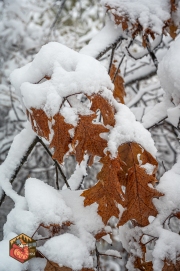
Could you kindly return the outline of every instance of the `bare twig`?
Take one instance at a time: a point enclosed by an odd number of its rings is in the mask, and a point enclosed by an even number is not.
[[[61,176],[62,176],[65,183],[69,189],[71,189],[66,177],[60,166],[56,160],[52,158],[52,154],[51,153],[47,147],[44,143],[39,137],[38,140],[45,149],[49,155],[52,159],[59,170],[61,174]]]
[[[112,81],[114,83],[115,80],[121,65],[125,57],[125,53],[124,53],[120,61],[115,73]],[[133,42],[133,40],[131,40],[127,48],[129,48]]]
[[[111,53],[109,66],[108,70],[108,74],[110,74],[110,72],[111,68],[114,55],[115,50],[117,45],[115,44],[112,48],[112,52]]]
[[[53,30],[55,26],[56,25],[58,20],[59,20],[60,15],[64,7],[66,0],[62,0],[61,4],[57,13],[54,21],[50,29],[51,30]]]
[[[56,186],[57,190],[59,190],[59,186],[58,177],[58,169],[57,164],[55,164],[56,178]]]
[[[16,117],[19,122],[20,120],[16,110],[14,105],[12,96],[11,87],[9,87],[10,96],[11,104],[12,107]]]
[[[158,61],[155,54],[152,49],[151,46],[148,36],[147,37],[146,39],[147,49],[152,60],[156,68],[158,67]]]
[[[97,55],[96,59],[98,60],[106,53],[115,46],[117,46],[117,45],[120,41],[124,39],[121,35],[115,42],[111,44],[107,47],[101,52]]]

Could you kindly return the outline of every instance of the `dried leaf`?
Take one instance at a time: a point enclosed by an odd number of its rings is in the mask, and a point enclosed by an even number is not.
[[[123,171],[127,174],[129,169],[133,166],[135,165],[133,164],[139,165],[139,161],[141,161],[142,165],[146,164],[147,163],[154,165],[154,173],[156,172],[158,163],[157,162],[155,158],[141,146],[138,144],[134,142],[128,142],[130,143],[126,143],[119,146],[118,151],[119,156],[123,162],[122,167]]]
[[[95,124],[91,122],[96,118],[96,114],[91,114],[93,115],[82,116],[81,114],[80,119],[78,125],[75,130],[75,134],[72,142],[72,146],[76,154],[76,160],[80,163],[83,159],[84,155],[86,152],[90,155],[103,157],[104,155],[104,150],[107,146],[107,142],[105,139],[101,138],[99,134],[104,133],[110,131],[102,125],[100,124]]]
[[[103,117],[103,121],[105,125],[109,125],[113,126],[115,125],[115,121],[114,117],[115,111],[114,107],[109,103],[106,99],[99,95],[94,95],[90,98],[92,102],[91,108],[89,108],[95,112],[99,109],[100,110]]]
[[[163,267],[162,271],[179,271],[180,269],[180,260],[176,260],[176,264],[173,264],[175,263],[165,261],[164,267]]]
[[[147,174],[145,169],[135,164],[132,168],[129,169],[127,181],[126,192],[126,202],[122,205],[127,208],[126,209],[123,213],[122,217],[118,224],[118,226],[125,224],[128,221],[134,219],[141,226],[145,226],[149,224],[148,217],[151,216],[155,216],[157,215],[157,211],[155,207],[152,202],[152,198],[161,196],[163,195],[148,185],[154,183],[154,177],[151,175]]]
[[[69,146],[68,146],[71,142],[71,137],[69,133],[69,130],[73,128],[73,125],[66,123],[63,116],[59,114],[57,114],[52,118],[54,119],[54,123],[52,127],[53,131],[54,131],[54,135],[50,145],[51,148],[54,148],[54,152],[53,159],[57,160],[60,164],[61,162],[62,164],[64,155],[68,152],[69,148]]]
[[[41,109],[30,108],[32,109],[29,111],[27,111],[27,115],[31,123],[32,128],[40,137],[44,137],[45,139],[49,140],[50,129],[49,128],[48,121],[51,121],[47,116],[45,112]]]
[[[118,70],[118,72],[114,81],[114,90],[113,95],[115,99],[119,102],[123,103],[124,105],[124,98],[126,94],[125,92],[124,85],[124,81],[120,74],[120,70]],[[115,65],[113,64],[112,64],[110,72],[110,76],[113,81],[114,78],[114,74],[115,76],[116,70],[117,70]]]
[[[172,38],[175,39],[177,35],[176,30],[177,32],[178,27],[172,22],[171,24],[170,22],[169,29],[169,33]]]
[[[101,158],[100,162],[104,165],[103,166],[100,172],[98,173],[97,178],[99,181],[96,185],[89,189],[83,192],[81,196],[85,196],[84,204],[85,206],[90,205],[95,202],[99,205],[98,208],[98,214],[101,216],[104,223],[107,224],[108,221],[112,216],[119,217],[119,210],[117,206],[118,203],[122,204],[123,198],[123,194],[120,183],[119,184],[118,174],[121,169],[121,162],[119,158],[111,159],[109,152],[105,157]]]
[[[51,261],[47,261],[46,267],[45,267],[44,271],[77,271],[77,270],[78,269],[74,270],[68,267],[63,266],[61,267],[56,263],[55,263]],[[80,269],[82,270],[78,270],[81,271],[94,271],[94,269],[84,268]]]
[[[140,258],[136,258],[135,262],[134,263],[134,267],[141,271],[153,271],[153,266],[152,262],[145,262]]]
[[[58,264],[51,261],[47,261],[46,267],[45,267],[44,271],[74,271],[70,268],[62,266],[64,267],[60,267]]]
[[[98,240],[102,238],[102,237],[107,235],[107,232],[103,229],[94,236],[96,240]]]

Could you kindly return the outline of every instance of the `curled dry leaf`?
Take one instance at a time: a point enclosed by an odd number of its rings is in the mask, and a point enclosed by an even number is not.
[[[115,112],[114,108],[106,99],[99,95],[94,95],[90,97],[90,98],[92,102],[91,108],[90,109],[95,112],[99,109],[101,112],[103,119],[103,123],[106,125],[110,124],[109,125],[113,126],[115,125],[115,121],[114,116]]]
[[[112,64],[110,72],[110,76],[113,81],[114,79],[114,88],[113,95],[114,97],[117,101],[122,103],[123,105],[124,103],[124,98],[126,95],[124,85],[124,81],[120,74],[120,70],[118,70],[118,72],[115,78],[115,81],[114,78],[115,74],[117,69],[115,65],[116,64]]]
[[[86,116],[80,115],[79,118],[79,122],[76,128],[75,127],[75,132],[74,137],[72,141],[72,146],[76,155],[76,161],[80,163],[83,159],[84,155],[86,152],[90,155],[94,156],[96,155],[102,157],[105,155],[104,150],[107,146],[107,141],[104,139],[100,137],[100,133],[108,133],[106,132],[110,131],[101,124],[96,124],[91,122],[97,117],[95,114],[91,114],[93,115],[84,115]]]

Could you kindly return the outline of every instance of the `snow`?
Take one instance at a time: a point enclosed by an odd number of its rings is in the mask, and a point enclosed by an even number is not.
[[[120,37],[125,37],[125,35],[123,32],[121,27],[115,27],[113,22],[109,20],[106,23],[106,24],[102,30],[94,37],[91,40],[88,45],[83,47],[80,51],[81,54],[83,54],[91,56],[95,58],[97,58],[101,52],[105,50],[107,48],[112,44],[116,42]]]
[[[179,51],[180,43],[180,39],[178,36],[175,41],[171,43],[170,49],[168,51],[163,58],[159,65],[157,74],[160,80],[161,85],[163,88],[167,96],[174,104],[176,107],[180,102],[180,76],[179,78],[180,70],[180,55]]]
[[[87,174],[86,169],[89,156],[87,155],[85,155],[84,159],[81,163],[76,165],[76,168],[74,172],[68,180],[67,180],[69,185],[70,185],[71,190],[78,190],[79,187],[83,179]],[[67,189],[66,183],[63,187],[63,189]]]
[[[95,243],[95,235],[104,229],[104,224],[101,218],[97,213],[98,205],[95,203],[84,208],[84,198],[81,197],[82,191],[72,191],[68,189],[59,191],[39,180],[34,178],[30,178],[26,180],[25,189],[25,198],[23,198],[26,203],[26,209],[22,206],[15,206],[8,215],[6,224],[4,226],[4,238],[9,240],[9,235],[13,230],[14,234],[12,238],[23,232],[29,236],[32,236],[41,223],[47,226],[48,225],[57,224],[61,225],[66,222],[71,222],[72,224],[67,227],[66,234],[64,231],[62,226],[60,234],[61,235],[53,237],[38,248],[48,259],[57,263],[61,266],[63,265],[80,270],[84,267],[89,267],[90,269],[93,265],[93,261],[90,255],[91,251],[94,249]],[[44,237],[37,233],[35,233],[34,238],[35,240],[40,238],[47,237],[47,232]],[[45,263],[40,261],[38,264],[40,271]],[[36,264],[32,261],[30,270],[33,269]],[[2,264],[7,264],[9,260],[6,257]],[[0,246],[4,246],[8,241],[2,241]],[[105,227],[108,234],[110,227]],[[43,231],[39,232],[43,235]]]
[[[168,99],[169,98],[164,97],[163,101],[159,103],[158,103],[143,116],[142,121],[143,124],[146,129],[151,127],[163,120],[167,117],[167,109],[170,108],[174,107],[173,103]]]
[[[140,167],[145,169],[147,174],[150,175],[152,175],[156,167],[156,166],[153,165],[149,163],[145,163],[147,164],[141,165],[142,166]]]
[[[178,36],[175,41],[171,43],[170,49],[167,52],[162,59],[159,64],[157,73],[162,87],[165,92],[162,102],[157,104],[148,112],[144,115],[142,121],[145,128],[148,128],[156,124],[165,118],[173,125],[176,127],[178,126],[180,113],[179,109],[180,99],[180,76],[179,78],[180,70],[180,55],[179,51],[180,43],[180,39]]]
[[[120,253],[116,250],[109,249],[107,250],[106,250],[105,254],[117,257],[121,257]]]
[[[109,135],[108,145],[108,149],[109,149],[113,157],[117,155],[116,154],[119,144],[120,145],[127,142],[135,142],[140,144],[140,145],[154,156],[156,155],[156,149],[150,133],[145,129],[143,128],[142,124],[136,121],[135,118],[134,114],[130,111],[128,107],[122,104],[117,104],[117,107],[118,111],[115,115],[116,124],[115,125],[112,129]]]
[[[170,7],[169,0],[153,0],[149,1],[145,0],[125,0],[127,1],[121,0],[101,0],[102,5],[112,8],[111,12],[115,15],[121,17],[126,17],[131,24],[136,24],[137,20],[140,23],[143,28],[143,30],[150,29],[155,32],[155,33],[160,34],[162,33],[162,29],[165,24],[164,22],[170,19],[171,14],[170,13]],[[115,19],[113,15],[112,19],[115,23]]]
[[[29,209],[29,211],[33,213],[39,222],[39,224],[43,223],[44,225],[57,224],[61,225],[64,223],[72,220],[72,214],[71,209],[67,206],[59,192],[52,187],[37,179],[33,178],[29,178],[26,182],[25,187],[25,198],[26,198]]]
[[[10,79],[16,90],[22,98],[26,108],[30,109],[31,107],[38,108],[44,108],[49,116],[52,116],[57,113],[63,99],[65,97],[81,92],[90,95],[102,91],[106,88],[113,90],[113,85],[104,67],[92,57],[80,54],[57,42],[51,42],[46,45],[44,45],[31,63],[21,68],[16,70],[11,74]],[[46,76],[51,77],[51,79],[39,84],[35,84]]]
[[[93,266],[93,260],[89,253],[85,244],[78,238],[72,234],[68,233],[64,234],[56,237],[54,237],[47,241],[43,247],[39,247],[38,249],[50,260],[57,263],[60,266],[65,266],[76,270],[80,270],[83,268],[81,267],[92,268]]]
[[[25,128],[16,136],[15,137],[12,144],[7,157],[5,161],[1,164],[0,169],[0,188],[2,189],[0,194],[2,195],[2,191],[3,189],[7,196],[11,197],[16,204],[23,204],[24,206],[24,199],[20,196],[13,190],[11,185],[10,182],[9,182],[17,167],[27,151],[30,145],[31,145],[35,138],[35,133],[33,132],[29,123],[27,123]]]
[[[175,263],[178,256],[179,256],[180,252],[180,236],[173,232],[167,231],[169,230],[162,229],[160,233],[159,238],[156,243],[155,247],[152,254],[153,256],[153,269],[154,271],[158,271],[162,270],[163,264],[164,266],[164,261],[165,259],[171,261]]]

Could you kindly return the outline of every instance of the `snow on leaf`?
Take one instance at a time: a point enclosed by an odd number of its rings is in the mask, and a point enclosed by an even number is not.
[[[124,205],[122,206],[127,208],[126,209],[123,213],[122,217],[118,224],[119,226],[125,224],[128,220],[132,220],[132,219],[136,220],[137,223],[142,226],[145,226],[149,224],[148,217],[151,216],[156,216],[158,212],[152,202],[152,198],[162,196],[162,194],[157,191],[149,186],[148,185],[148,184],[152,184],[155,182],[155,178],[151,175],[146,174],[146,170],[135,164],[134,165],[133,167],[129,169],[128,173],[126,191],[126,201]]]
[[[119,184],[118,174],[121,169],[121,162],[119,158],[119,157],[112,159],[111,158],[109,152],[105,157],[101,158],[100,162],[104,165],[103,166],[100,172],[98,173],[97,178],[99,181],[96,185],[89,189],[83,192],[81,196],[85,196],[84,205],[86,206],[91,204],[95,202],[99,205],[98,209],[98,213],[102,218],[103,221],[106,225],[111,216],[119,217],[119,210],[117,206],[118,203],[122,205],[123,199],[123,194],[120,183]]]
[[[113,126],[115,125],[115,121],[114,117],[115,111],[113,107],[108,101],[101,96],[99,95],[92,95],[91,98],[92,104],[90,109],[94,111],[95,113],[98,109],[100,110],[103,117],[103,121],[105,125],[109,125]]]
[[[122,168],[125,173],[126,174],[131,167],[135,165],[133,164],[141,165],[141,164],[143,165],[147,163],[154,165],[156,169],[158,164],[155,158],[148,152],[138,144],[134,142],[130,142],[128,143],[127,143],[120,145],[118,149],[118,153],[122,161],[123,161]]]
[[[71,137],[69,133],[69,130],[73,128],[73,125],[66,123],[63,116],[59,114],[56,114],[53,118],[55,122],[54,123],[52,127],[53,131],[54,131],[54,135],[52,140],[50,146],[54,148],[54,152],[53,159],[57,160],[60,164],[61,162],[62,164],[64,155],[68,152],[69,148],[69,146],[68,146],[71,142]]]
[[[171,0],[161,0],[157,1],[155,0],[151,1],[141,0],[137,1],[135,0],[131,1],[115,0],[100,0],[110,14],[112,19],[116,25],[122,25],[122,30],[127,30],[131,33],[132,37],[134,37],[139,34],[142,34],[143,46],[147,46],[147,37],[149,36],[154,40],[157,33],[158,35],[163,34],[165,29],[170,32],[171,36],[174,37],[176,36],[174,29],[178,24],[179,22],[174,23],[174,16],[173,16],[177,9],[177,3]],[[173,30],[171,29],[173,25]]]
[[[76,154],[76,160],[80,163],[83,159],[84,155],[86,152],[90,155],[96,155],[102,157],[104,156],[104,150],[107,146],[107,142],[105,139],[101,138],[99,134],[104,133],[110,131],[101,124],[95,124],[91,122],[96,118],[96,114],[91,114],[93,115],[89,115],[85,116],[81,115],[78,117],[80,118],[79,123],[75,130],[75,134],[73,139],[72,142],[72,146]]]

